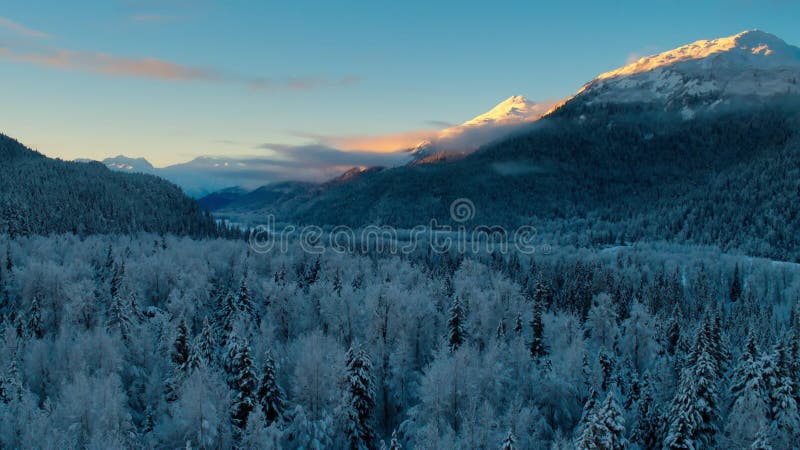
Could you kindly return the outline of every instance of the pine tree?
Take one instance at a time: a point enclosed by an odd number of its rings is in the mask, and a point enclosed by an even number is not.
[[[602,379],[601,380],[600,390],[604,392],[607,391],[613,375],[614,371],[614,362],[611,356],[605,351],[600,351],[599,358],[599,363],[601,370]]]
[[[270,351],[267,351],[264,360],[264,365],[260,382],[257,394],[257,398],[265,415],[266,425],[270,425],[280,417],[281,417],[286,407],[286,401],[284,393],[278,384],[274,360]]]
[[[371,360],[364,350],[351,348],[347,353],[346,377],[344,384],[343,414],[345,422],[345,430],[348,441],[348,445],[351,450],[362,450],[374,448],[375,435],[371,423],[373,410],[375,406],[373,384],[371,373]]]
[[[776,388],[772,395],[773,400],[772,411],[772,441],[781,448],[789,448],[795,445],[800,437],[800,412],[798,409],[798,405],[793,395],[793,384],[791,380],[787,375],[780,379]]]
[[[110,333],[118,332],[123,339],[127,340],[130,334],[131,322],[131,318],[132,314],[127,304],[123,302],[122,295],[113,295],[107,313],[106,328]]]
[[[22,400],[23,390],[22,380],[18,369],[16,352],[11,359],[11,362],[3,383],[3,402],[8,403],[13,401],[18,402]]]
[[[679,325],[680,312],[677,303],[674,308],[667,327],[666,328],[666,350],[669,355],[675,355],[680,339],[680,323]]]
[[[640,397],[637,409],[637,418],[636,427],[634,428],[631,440],[639,444],[641,448],[656,448],[661,441],[661,419],[659,411],[655,402],[653,388],[650,381],[649,373],[645,373],[643,378]]]
[[[530,323],[532,330],[532,339],[529,346],[530,354],[534,361],[538,361],[547,354],[543,341],[544,335],[544,328],[542,318],[543,310],[544,294],[538,282],[537,287],[533,300],[533,312],[532,319]]]
[[[769,397],[761,362],[753,333],[748,336],[744,351],[733,373],[730,391],[730,403],[726,433],[734,442],[745,443],[754,440],[759,431],[766,427],[769,419]]]
[[[254,307],[250,293],[247,287],[247,280],[246,273],[240,284],[240,286],[236,296],[236,310],[244,315],[247,319],[253,323],[257,324],[259,319]]]
[[[125,269],[125,261],[123,260],[119,265],[115,265],[110,285],[110,294],[112,299],[119,297],[121,294],[122,282],[124,277]]]
[[[165,384],[166,402],[175,402],[178,398],[178,392],[181,384],[186,377],[190,356],[190,352],[188,330],[185,320],[181,319],[179,323],[177,335],[173,342],[170,357],[172,368],[172,374],[167,380]]]
[[[515,333],[519,336],[522,334],[523,328],[523,323],[522,318],[520,313],[518,312],[515,318],[515,324],[513,329]]]
[[[712,356],[707,352],[702,352],[694,368],[694,377],[693,381],[694,397],[697,402],[696,408],[700,418],[697,429],[697,438],[699,442],[706,447],[714,447],[716,433],[719,416],[717,401],[718,403],[717,387],[718,379],[716,362]]]
[[[598,401],[599,397],[596,391],[592,390],[584,406],[580,423],[578,428],[579,432],[576,438],[575,443],[576,448],[581,449],[591,449],[596,448],[598,437],[600,433],[599,424],[597,414],[599,408]]]
[[[499,344],[503,342],[505,338],[506,334],[506,325],[504,319],[501,318],[496,331],[496,339],[498,343]]]
[[[735,302],[741,299],[742,291],[742,284],[739,272],[738,263],[735,266],[729,291],[729,298],[731,302]]]
[[[217,350],[218,348],[214,329],[211,326],[207,317],[204,318],[201,332],[197,339],[197,348],[200,356],[204,359],[206,364],[210,365],[215,363],[217,360]]]
[[[621,409],[617,400],[615,391],[609,391],[605,400],[597,415],[603,431],[598,438],[602,449],[615,450],[621,450],[627,447],[627,441],[625,437],[625,421]]]
[[[236,363],[235,366],[237,371],[234,375],[233,382],[233,390],[234,396],[231,413],[232,423],[240,429],[246,428],[248,417],[257,404],[256,393],[258,386],[258,382],[253,362],[250,355],[250,347],[246,340],[239,348],[235,358]]]
[[[28,313],[27,330],[31,335],[40,340],[44,335],[44,330],[42,322],[40,300],[40,296],[37,292],[33,297],[30,308]]]
[[[447,324],[448,326],[448,333],[447,340],[448,346],[451,352],[454,352],[463,344],[465,336],[464,327],[464,312],[459,298],[457,295],[453,300],[450,310]]]
[[[602,404],[598,404],[594,394],[584,407],[584,417],[582,421],[581,432],[575,442],[575,447],[580,450],[593,450],[597,449],[610,450],[620,450],[627,447],[627,441],[625,434],[624,418],[614,392],[609,391]]]
[[[173,342],[171,357],[173,365],[176,369],[182,370],[185,366],[189,359],[190,354],[189,339],[189,333],[187,325],[183,318],[179,323],[177,336]]]
[[[337,268],[334,274],[334,277],[332,283],[333,292],[335,293],[338,298],[341,298],[343,285],[342,280],[341,273],[339,268]]]

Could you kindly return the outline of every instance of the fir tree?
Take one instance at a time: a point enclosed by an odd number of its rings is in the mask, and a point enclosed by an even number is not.
[[[448,334],[447,339],[448,347],[452,353],[454,352],[463,344],[465,336],[464,327],[464,312],[459,298],[457,295],[453,300],[449,313],[448,324]]]
[[[197,339],[197,347],[199,354],[205,361],[205,363],[210,365],[217,361],[217,354],[218,348],[214,329],[211,326],[207,317],[204,318],[201,332]]]
[[[260,382],[257,394],[257,398],[263,410],[266,422],[266,425],[270,425],[280,417],[281,417],[286,407],[285,395],[277,382],[277,378],[274,360],[270,351],[267,351],[264,360],[264,365]]]
[[[627,441],[625,437],[625,421],[621,409],[617,400],[615,392],[611,391],[606,395],[605,401],[597,414],[603,432],[599,436],[600,448],[611,450],[621,450],[627,447]]]
[[[646,372],[643,378],[640,397],[637,409],[637,417],[636,426],[633,431],[632,437],[632,441],[639,444],[641,448],[656,448],[661,441],[661,419],[659,411],[655,403],[654,394],[649,374]]]
[[[131,312],[129,307],[123,300],[121,295],[114,295],[111,299],[107,313],[106,328],[110,333],[118,332],[123,339],[127,340],[130,334],[131,318]]]
[[[772,396],[773,400],[772,411],[772,442],[780,448],[789,448],[795,445],[800,437],[800,411],[798,411],[798,405],[793,395],[793,384],[791,380],[787,375],[780,379]]]
[[[231,413],[232,423],[240,429],[246,429],[248,416],[253,410],[257,404],[256,393],[258,386],[258,382],[253,362],[250,355],[250,348],[246,340],[242,345],[238,347],[238,351],[235,357],[235,363],[236,371],[233,377],[233,391],[234,395]]]
[[[748,338],[745,349],[733,373],[730,391],[730,403],[726,433],[734,442],[743,443],[752,442],[761,429],[767,426],[769,415],[769,398],[762,368],[762,364],[753,334],[751,333]]]
[[[348,447],[352,450],[362,450],[374,448],[375,435],[371,424],[373,410],[375,406],[373,384],[371,373],[371,360],[364,350],[351,348],[347,353],[346,378],[344,382],[344,391],[343,414],[345,422],[345,431],[348,442]]]
[[[529,346],[530,353],[534,361],[538,361],[547,354],[543,341],[544,335],[544,328],[542,318],[543,310],[544,294],[537,282],[537,289],[533,299],[533,312],[532,319],[530,323],[532,330],[532,339]]]
[[[177,334],[172,346],[171,358],[173,365],[176,369],[182,370],[185,366],[189,359],[190,354],[189,339],[189,333],[187,325],[183,318],[179,323]]]
[[[28,314],[27,329],[31,336],[40,339],[44,336],[44,330],[42,322],[40,300],[40,296],[38,293],[33,296]]]
[[[742,284],[739,272],[738,263],[735,266],[729,291],[729,297],[730,301],[735,302],[741,299],[742,293]]]
[[[123,260],[119,265],[115,265],[110,285],[110,294],[112,299],[119,297],[121,294],[122,282],[124,277],[125,269],[125,261]]]

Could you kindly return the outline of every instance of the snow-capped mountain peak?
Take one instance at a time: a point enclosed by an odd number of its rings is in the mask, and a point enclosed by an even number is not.
[[[540,104],[529,100],[523,96],[517,95],[510,97],[497,105],[489,111],[470,120],[460,126],[477,126],[491,124],[496,124],[520,122],[536,119],[543,112]]]
[[[726,55],[726,62],[742,66],[776,67],[787,66],[800,66],[800,49],[788,44],[776,36],[759,30],[750,30],[728,37],[710,40],[702,40],[668,51],[658,54],[641,58],[634,62],[618,69],[601,74],[595,80],[601,80],[642,73],[688,61],[700,60],[715,56],[721,56]]]
[[[490,142],[508,135],[523,125],[537,120],[547,112],[553,104],[534,102],[520,95],[514,95],[503,101],[488,111],[459,125],[453,126],[440,131],[430,139],[421,142],[411,149],[412,161],[413,165],[462,157],[476,150],[480,147]]]
[[[776,36],[759,30],[748,30],[729,37],[699,41],[658,54],[641,58],[632,63],[600,75],[585,85],[575,97],[581,97],[589,104],[599,102],[622,103],[645,102],[664,102],[668,107],[705,106],[715,105],[735,97],[763,98],[777,95],[800,94],[800,86],[796,83],[800,75],[800,48],[788,44]]]

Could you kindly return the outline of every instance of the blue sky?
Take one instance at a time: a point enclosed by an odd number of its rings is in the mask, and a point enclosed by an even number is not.
[[[264,143],[295,145],[343,138],[411,132],[465,121],[517,93],[535,101],[565,98],[599,73],[621,66],[628,58],[667,50],[696,40],[727,36],[752,27],[768,31],[795,45],[800,44],[800,4],[789,1],[530,2],[440,2],[418,1],[388,2],[287,2],[228,0],[85,0],[78,2],[32,0],[5,5],[0,11],[0,125],[0,130],[51,156],[100,158],[120,154],[144,157],[158,165],[182,162],[199,155],[259,156]]]

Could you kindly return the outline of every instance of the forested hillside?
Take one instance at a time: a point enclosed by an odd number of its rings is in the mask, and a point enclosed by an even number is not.
[[[2,319],[0,323],[0,445],[5,448],[379,448],[567,449],[614,448],[791,448],[799,437],[800,316],[796,311],[800,290],[800,269],[796,265],[724,255],[703,247],[637,246],[597,252],[564,247],[532,258],[497,254],[460,258],[444,255],[310,255],[291,244],[287,253],[255,254],[242,242],[138,235],[127,237],[37,237],[0,240]]]
[[[0,232],[16,235],[59,233],[89,234],[94,233],[123,233],[140,231],[198,236],[217,235],[217,227],[212,218],[204,213],[195,201],[186,196],[178,187],[159,178],[147,175],[114,173],[99,163],[79,163],[50,159],[25,147],[8,136],[0,135],[0,157],[4,163],[0,166]]]
[[[797,204],[798,186],[798,109],[791,99],[750,108],[729,108],[683,120],[679,114],[649,109],[646,104],[610,105],[588,109],[569,104],[533,125],[531,130],[485,148],[459,161],[369,172],[347,183],[332,184],[279,196],[246,196],[234,199],[219,210],[219,215],[263,221],[267,214],[275,214],[278,220],[325,225],[352,225],[385,224],[406,228],[429,224],[432,218],[440,224],[452,224],[448,205],[457,198],[468,198],[475,204],[475,218],[466,226],[497,225],[512,227],[530,223],[554,243],[599,246],[644,240],[669,240],[680,243],[700,243],[771,258],[800,261],[795,235],[800,235]]]

